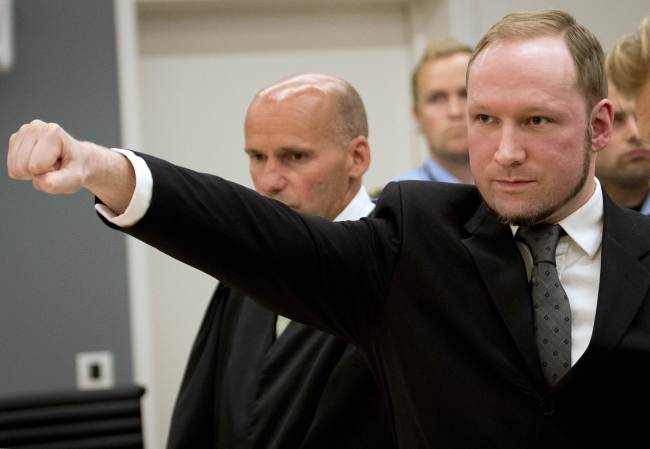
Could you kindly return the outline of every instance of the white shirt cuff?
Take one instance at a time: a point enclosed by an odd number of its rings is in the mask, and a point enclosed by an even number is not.
[[[110,222],[120,227],[128,227],[133,225],[139,221],[146,213],[151,201],[153,186],[153,181],[151,172],[144,160],[131,151],[116,148],[112,148],[112,150],[120,153],[126,157],[132,165],[135,173],[136,181],[134,193],[126,210],[120,216],[103,204],[96,204],[95,207],[98,213]]]

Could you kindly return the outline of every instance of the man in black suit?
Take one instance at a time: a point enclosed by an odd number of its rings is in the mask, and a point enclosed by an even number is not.
[[[470,161],[476,186],[413,182],[392,183],[384,191],[372,218],[340,224],[301,214],[219,178],[199,174],[142,154],[156,184],[147,213],[125,231],[196,267],[230,282],[279,312],[327,330],[354,343],[368,360],[389,406],[400,448],[501,448],[629,446],[647,438],[645,409],[650,397],[650,218],[614,205],[594,177],[596,153],[607,145],[612,127],[612,106],[607,96],[602,49],[594,35],[560,10],[509,14],[491,28],[475,48],[468,70],[468,118]],[[35,121],[10,139],[9,167],[12,177],[32,180],[37,188],[54,193],[87,187],[117,214],[126,210],[136,185],[132,164],[105,149],[77,141],[55,126]],[[566,316],[557,319],[553,304]],[[214,260],[216,250],[228,256]],[[554,301],[548,305],[542,287]],[[94,169],[100,160],[104,169]]]
[[[192,350],[173,414],[168,441],[168,449],[199,448],[258,448],[262,449],[317,448],[393,448],[390,422],[375,381],[366,362],[354,347],[342,340],[281,316],[261,307],[243,293],[221,282],[210,302]],[[356,220],[369,214],[375,207],[361,182],[370,162],[366,113],[360,96],[350,84],[337,78],[318,74],[305,74],[289,78],[260,91],[249,106],[245,121],[245,151],[248,155],[250,172],[256,191],[267,197],[274,198],[300,212],[318,215],[330,220]]]

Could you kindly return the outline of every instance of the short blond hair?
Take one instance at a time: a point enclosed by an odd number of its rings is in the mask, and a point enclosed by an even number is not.
[[[584,96],[588,112],[600,100],[607,97],[607,80],[604,69],[604,53],[596,36],[585,27],[577,23],[571,15],[563,11],[557,10],[542,10],[538,11],[525,11],[508,14],[489,29],[476,46],[469,61],[467,74],[468,77],[473,62],[481,51],[489,45],[499,40],[518,39],[530,39],[539,37],[556,35],[563,37],[574,62],[577,86]]]
[[[424,65],[438,59],[454,55],[458,53],[463,53],[472,54],[472,48],[469,46],[453,38],[449,38],[444,40],[434,41],[429,44],[425,50],[419,61],[412,71],[411,81],[412,97],[415,105],[417,102],[417,79],[420,72]]]
[[[628,34],[619,39],[612,50],[608,53],[606,63],[607,71],[613,83],[625,97],[636,97],[644,84],[650,77],[650,15],[643,20],[637,34]]]

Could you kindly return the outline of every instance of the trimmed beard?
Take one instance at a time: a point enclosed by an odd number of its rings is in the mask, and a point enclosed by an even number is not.
[[[590,126],[587,125],[585,135],[584,156],[581,177],[572,190],[560,201],[544,209],[532,213],[528,215],[520,215],[504,216],[493,210],[502,223],[517,226],[531,226],[535,224],[544,222],[544,220],[560,209],[575,197],[583,188],[588,178],[591,161],[591,140],[592,134]]]

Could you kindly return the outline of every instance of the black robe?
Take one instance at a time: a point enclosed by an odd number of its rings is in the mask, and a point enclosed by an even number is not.
[[[390,422],[375,382],[366,362],[354,348],[342,340],[296,322],[291,322],[283,333],[275,340],[275,314],[261,307],[241,293],[220,284],[209,305],[193,347],[174,411],[167,445],[168,449],[207,448],[233,449],[344,448],[393,448]]]

